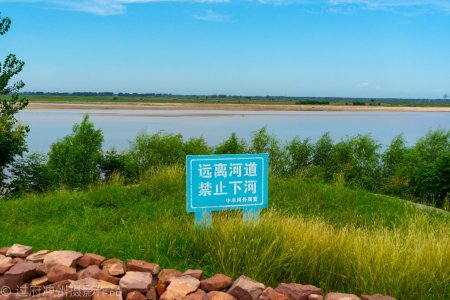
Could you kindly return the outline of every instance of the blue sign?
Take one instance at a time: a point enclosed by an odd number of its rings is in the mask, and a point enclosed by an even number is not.
[[[244,219],[258,219],[260,209],[268,207],[268,154],[245,154],[243,155],[217,155],[195,156],[187,156],[186,161],[187,210],[189,212],[195,212],[196,224],[202,224],[207,226],[211,226],[211,212],[214,211],[240,209],[244,210]]]

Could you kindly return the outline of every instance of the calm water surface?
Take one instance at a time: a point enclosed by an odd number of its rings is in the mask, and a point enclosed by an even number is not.
[[[337,141],[348,136],[359,134],[370,134],[379,142],[384,145],[388,144],[394,136],[402,133],[408,142],[412,144],[430,130],[440,128],[450,129],[450,113],[420,112],[309,112],[260,111],[197,111],[175,110],[168,111],[160,110],[100,110],[90,109],[76,110],[29,110],[21,111],[19,115],[20,120],[30,125],[31,129],[27,140],[30,151],[48,151],[52,143],[70,133],[74,123],[79,123],[85,114],[89,113],[96,127],[102,129],[105,138],[104,149],[115,147],[119,149],[127,149],[130,142],[142,129],[152,134],[162,130],[172,133],[180,133],[186,138],[204,136],[211,145],[215,145],[227,138],[232,132],[236,132],[241,137],[247,140],[251,138],[251,133],[265,126],[269,132],[284,141],[292,139],[294,136],[309,137],[315,142],[324,132],[330,132],[331,136]]]

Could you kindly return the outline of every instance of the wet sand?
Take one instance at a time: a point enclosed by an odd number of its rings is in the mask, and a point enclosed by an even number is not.
[[[54,102],[50,103],[46,102],[31,102],[26,109],[31,110],[60,110],[65,109],[69,110],[73,109],[82,110],[171,110],[200,110],[231,111],[361,111],[370,112],[374,111],[395,112],[450,112],[450,107],[411,107],[371,106],[356,106],[334,105],[288,105],[266,104],[218,104],[196,103],[114,103],[109,102],[93,103],[73,103]],[[192,115],[188,113],[185,115]]]

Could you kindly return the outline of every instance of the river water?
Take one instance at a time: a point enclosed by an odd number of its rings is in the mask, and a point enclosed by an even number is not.
[[[57,109],[49,110],[24,110],[19,113],[19,119],[23,122],[29,124],[31,129],[27,139],[29,150],[47,152],[54,141],[71,133],[73,124],[80,122],[85,114],[89,114],[96,127],[102,129],[104,136],[104,150],[113,147],[120,149],[127,149],[130,141],[142,130],[152,134],[162,130],[172,133],[180,133],[186,138],[204,136],[210,145],[216,145],[230,136],[231,132],[236,132],[239,137],[249,140],[253,132],[265,126],[269,132],[282,141],[291,140],[294,136],[309,137],[315,142],[324,132],[330,132],[331,136],[337,141],[348,136],[359,134],[371,134],[373,138],[383,145],[389,144],[393,137],[399,134],[403,134],[409,144],[413,144],[430,130],[441,128],[450,129],[450,112],[368,112],[346,111],[295,111],[291,112],[281,111],[235,111],[203,110],[199,111],[185,110],[139,110]]]

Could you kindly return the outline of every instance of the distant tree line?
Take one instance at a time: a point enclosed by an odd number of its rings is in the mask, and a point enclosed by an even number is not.
[[[406,101],[414,103],[445,102],[449,102],[450,100],[446,93],[442,99],[418,99],[384,98],[363,98],[341,97],[309,97],[269,96],[250,96],[238,95],[216,94],[205,95],[187,94],[155,93],[127,93],[121,92],[117,93],[111,92],[46,92],[38,91],[36,92],[22,92],[21,95],[28,96],[48,96],[99,97],[135,97],[174,98],[205,99],[234,99],[257,100],[286,101],[297,101],[297,104],[308,104],[306,103],[300,103],[305,101],[312,102],[309,104],[326,104],[326,102],[343,102],[354,105],[364,105],[376,102],[401,102]]]
[[[249,142],[239,138],[235,133],[215,147],[211,147],[203,137],[184,139],[182,135],[163,132],[152,134],[142,132],[131,142],[128,151],[118,151],[114,149],[102,151],[103,135],[86,116],[82,122],[74,126],[71,134],[53,143],[49,154],[33,153],[19,157],[7,167],[3,183],[4,197],[12,197],[30,192],[42,192],[62,187],[80,189],[86,188],[90,185],[116,177],[120,177],[127,183],[138,183],[150,173],[158,172],[161,167],[173,165],[185,165],[185,155],[262,153],[270,153],[270,170],[272,175],[287,178],[300,176],[307,180],[321,181],[342,186],[365,189],[374,192],[389,194],[435,205],[441,207],[448,205],[450,194],[450,130],[440,129],[429,133],[417,141],[415,145],[409,147],[401,135],[396,137],[385,149],[368,135],[358,135],[335,142],[327,132],[314,143],[308,138],[302,139],[298,137],[283,143],[267,132],[266,127],[254,132]]]

